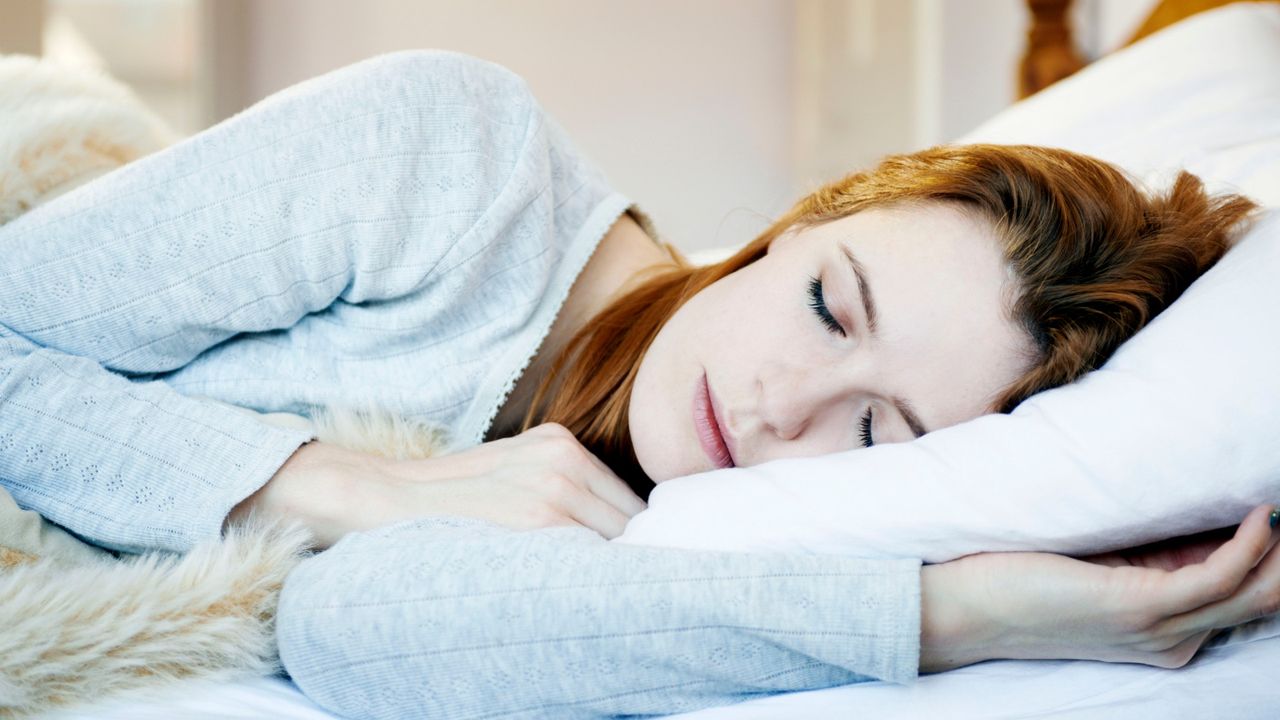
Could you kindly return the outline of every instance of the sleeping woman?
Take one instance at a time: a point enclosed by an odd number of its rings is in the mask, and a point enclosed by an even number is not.
[[[948,146],[893,158],[816,190],[726,262],[695,268],[655,237],[645,217],[581,156],[510,71],[457,54],[415,51],[380,56],[299,84],[180,144],[118,170],[0,227],[0,481],[17,501],[98,544],[126,551],[186,549],[251,514],[305,523],[321,551],[292,573],[282,595],[277,628],[283,664],[305,692],[331,711],[358,717],[586,717],[672,713],[778,692],[882,679],[896,682],[989,658],[1082,658],[1181,666],[1214,631],[1272,611],[1265,599],[1280,581],[1268,506],[1255,509],[1229,541],[1204,548],[1193,565],[1155,557],[1126,568],[1039,553],[985,553],[942,564],[832,556],[695,552],[611,544],[657,482],[703,471],[899,442],[1017,404],[1094,369],[1222,255],[1252,204],[1239,196],[1210,197],[1185,173],[1166,194],[1148,198],[1108,164],[1068,152],[1034,147]],[[401,461],[339,447],[195,396],[263,411],[313,415],[329,407],[368,406],[448,432],[450,453]]]

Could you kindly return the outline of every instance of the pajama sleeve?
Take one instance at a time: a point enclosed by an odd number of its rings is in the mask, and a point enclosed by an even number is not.
[[[707,552],[613,544],[583,527],[516,532],[477,520],[440,516],[348,536],[329,550],[303,562],[287,579],[278,613],[278,638],[285,667],[304,692],[331,711],[350,718],[559,719],[662,715],[736,702],[766,694],[821,688],[875,679],[907,683],[915,678],[919,661],[920,562],[809,555]]]
[[[544,122],[522,80],[495,65],[451,53],[409,51],[376,57],[296,85],[179,144],[127,165],[0,227],[0,484],[20,503],[99,545],[127,551],[157,548],[179,551],[219,534],[228,511],[262,486],[310,434],[270,426],[229,408],[183,396],[153,376],[181,367],[206,350],[239,334],[276,332],[335,303],[368,304],[413,294],[479,248],[467,240],[493,230],[538,199],[554,203],[561,186],[579,180],[548,150]]]

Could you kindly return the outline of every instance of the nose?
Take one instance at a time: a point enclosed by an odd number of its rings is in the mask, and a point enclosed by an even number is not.
[[[822,367],[779,363],[762,369],[757,380],[759,399],[758,407],[762,424],[781,441],[793,441],[812,430],[826,418],[834,418],[859,391],[860,382],[846,373]]]

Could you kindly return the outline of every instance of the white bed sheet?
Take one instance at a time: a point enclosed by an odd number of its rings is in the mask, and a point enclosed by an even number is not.
[[[292,682],[277,676],[231,682],[183,681],[151,694],[145,699],[123,697],[116,700],[88,705],[47,715],[41,720],[333,720],[338,717],[322,709],[309,700]]]
[[[822,718],[874,718],[878,720],[1073,720],[1188,720],[1272,720],[1280,715],[1280,618],[1271,618],[1236,630],[1225,640],[1201,651],[1189,666],[1175,671],[1138,665],[1077,661],[1004,661],[984,663],[941,674],[924,676],[913,686],[872,683],[766,697],[736,705],[670,716],[667,720],[762,720]]]
[[[1047,662],[1009,661],[984,663],[943,674],[922,677],[913,687],[869,683],[809,692],[769,696],[733,705],[669,716],[667,720],[762,720],[824,718],[875,718],[879,720],[1110,720],[1117,717],[1127,720],[1262,720],[1280,717],[1280,617],[1235,630],[1229,638],[1202,651],[1188,667],[1176,671],[1143,666],[1061,661]],[[336,718],[309,701],[292,683],[277,677],[238,682],[186,682],[148,701],[122,700],[50,715],[48,720],[329,720]]]

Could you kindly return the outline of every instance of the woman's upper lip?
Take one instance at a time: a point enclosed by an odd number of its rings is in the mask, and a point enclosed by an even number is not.
[[[726,429],[723,420],[722,409],[708,380],[707,385],[708,393],[712,407],[713,419],[723,440],[731,461],[735,467],[740,466],[737,460],[736,441]]]

